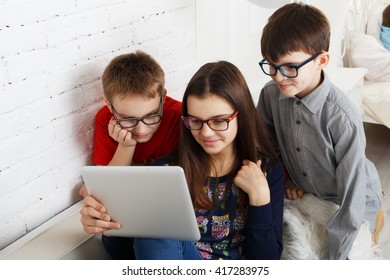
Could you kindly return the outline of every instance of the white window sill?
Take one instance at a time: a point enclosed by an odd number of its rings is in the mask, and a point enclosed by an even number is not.
[[[33,260],[76,259],[109,259],[110,257],[105,251],[99,237],[87,234],[82,229],[79,211],[82,206],[82,200],[40,226],[0,251],[0,259],[17,260]]]

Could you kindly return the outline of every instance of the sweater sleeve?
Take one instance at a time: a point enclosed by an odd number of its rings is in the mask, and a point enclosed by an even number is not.
[[[118,144],[109,134],[108,127],[109,122],[112,116],[112,115],[107,106],[103,106],[98,112],[95,118],[94,129],[94,140],[93,147],[92,162],[97,165],[108,165],[112,159],[114,155],[117,148]]]
[[[280,259],[282,250],[283,211],[284,199],[284,171],[280,164],[275,164],[268,172],[267,180],[270,188],[271,200],[267,205],[259,206],[249,206],[249,215],[247,224],[245,246],[244,244],[246,258],[254,260],[259,259],[271,260],[272,259]]]

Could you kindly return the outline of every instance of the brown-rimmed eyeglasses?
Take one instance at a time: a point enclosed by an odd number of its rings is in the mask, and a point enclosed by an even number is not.
[[[203,120],[195,117],[186,117],[182,116],[181,118],[183,122],[186,127],[187,128],[191,130],[201,130],[205,122],[209,127],[209,128],[215,131],[224,131],[228,129],[229,127],[229,123],[237,116],[238,112],[238,111],[226,118],[212,118],[207,120]]]

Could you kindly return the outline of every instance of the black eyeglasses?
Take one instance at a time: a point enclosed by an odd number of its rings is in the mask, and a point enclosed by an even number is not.
[[[117,115],[118,115],[112,104],[111,105],[117,125],[118,124],[123,128],[132,128],[137,126],[139,121],[141,121],[146,125],[153,125],[158,123],[161,121],[163,113],[163,108],[162,103],[163,99],[162,96],[160,100],[159,109],[160,113],[156,114],[153,114],[138,118],[136,117],[128,117],[120,119]]]
[[[215,131],[224,131],[228,129],[229,127],[229,123],[237,116],[238,112],[238,111],[234,113],[230,117],[226,118],[214,118],[206,120],[198,119],[200,118],[190,117],[184,117],[182,116],[181,118],[183,122],[186,127],[187,128],[191,130],[201,130],[203,126],[204,122],[205,124],[206,122],[210,129],[214,130]]]
[[[265,74],[269,76],[276,76],[278,69],[282,75],[288,78],[294,78],[298,76],[298,69],[315,59],[323,52],[321,51],[320,51],[301,63],[299,64],[294,64],[288,63],[280,65],[276,65],[272,63],[267,61],[264,59],[259,62],[259,64],[261,68],[264,73]]]

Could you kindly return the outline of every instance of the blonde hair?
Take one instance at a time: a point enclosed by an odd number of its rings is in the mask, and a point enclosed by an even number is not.
[[[104,94],[108,101],[112,103],[114,96],[124,97],[130,95],[143,95],[148,99],[154,98],[159,94],[161,95],[163,91],[165,82],[165,76],[163,71],[159,64],[149,55],[142,51],[139,50],[134,53],[124,54],[114,58],[105,69],[102,78]]]

